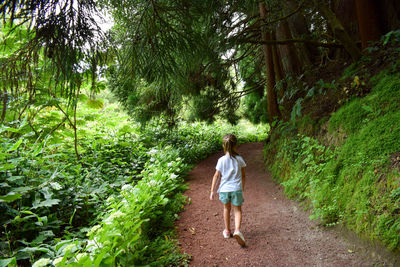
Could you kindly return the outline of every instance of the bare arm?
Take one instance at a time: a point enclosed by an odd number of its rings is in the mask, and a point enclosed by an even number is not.
[[[241,168],[242,176],[242,191],[244,191],[246,178],[245,172],[245,168],[243,168],[245,167]]]
[[[221,175],[220,171],[217,170],[214,175],[213,178],[211,187],[210,200],[213,200],[213,196],[215,192],[214,191],[215,186],[220,175]]]

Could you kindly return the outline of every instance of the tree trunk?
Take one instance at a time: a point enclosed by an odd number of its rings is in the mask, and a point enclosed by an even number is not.
[[[307,21],[304,15],[301,11],[302,10],[288,18],[289,27],[291,31],[292,36],[295,38],[312,38],[309,29],[310,25],[308,25]],[[295,45],[299,52],[298,55],[303,65],[311,65],[316,62],[320,55],[318,48],[314,45],[306,43],[299,43]],[[299,1],[285,0],[284,2],[289,10],[296,10],[299,4]]]
[[[286,72],[293,75],[299,74],[301,71],[299,59],[298,60],[296,49],[294,45],[292,44],[288,44],[286,45],[279,45],[279,49],[282,61],[282,64],[285,72]],[[282,21],[277,28],[276,35],[277,40],[284,40],[293,39],[290,31],[289,26],[287,21]]]
[[[274,68],[276,81],[281,81],[284,77],[282,65],[281,57],[279,53],[278,49],[276,45],[272,46],[272,53]],[[278,89],[280,89],[277,93],[277,95],[278,99],[282,98],[284,93],[284,86],[283,86]],[[275,33],[272,33],[272,37],[275,41],[274,35],[275,37]]]
[[[355,1],[353,0],[335,0],[334,8],[333,10],[335,14],[342,24],[347,33],[349,34],[353,41],[359,41],[358,26],[358,22],[356,16],[355,17],[356,12]]]
[[[331,9],[323,3],[318,1],[319,0],[314,0],[314,3],[318,6],[321,13],[326,20],[332,31],[334,35],[343,45],[346,51],[349,53],[353,60],[358,60],[362,55],[355,42],[351,38],[344,28],[342,24]]]
[[[342,24],[344,28],[351,38],[356,43],[360,41],[358,30],[358,23],[357,19],[355,15],[356,14],[355,1],[353,0],[335,0],[333,6],[333,10],[335,14]],[[341,59],[348,60],[350,56],[343,48],[335,50],[334,58],[337,60]]]
[[[385,33],[389,31],[396,30],[400,28],[400,1],[398,0],[384,0],[380,1],[380,11],[382,15],[381,19],[382,19],[383,28],[382,26],[383,33]]]
[[[376,5],[374,1],[370,0],[355,0],[357,18],[358,20],[359,32],[363,49],[368,47],[368,41],[376,41],[380,39],[382,32],[379,20],[379,13]]]
[[[272,49],[272,45],[263,45],[263,49],[264,57],[266,68],[266,77],[267,75],[266,83],[267,99],[267,103],[269,115],[269,119],[271,122],[276,118],[280,119],[281,115],[278,106],[276,94],[274,89],[275,85],[275,76],[273,60]],[[262,39],[266,41],[271,40],[271,32],[264,26],[262,26]],[[265,3],[260,3],[259,6],[260,12],[260,16],[262,20],[266,20],[267,13]]]
[[[274,69],[276,81],[278,81],[282,80],[284,76],[282,67],[282,63],[280,59],[280,55],[278,52],[277,46],[275,45],[273,46],[272,47],[272,54]],[[271,34],[272,38],[273,38],[274,34]]]

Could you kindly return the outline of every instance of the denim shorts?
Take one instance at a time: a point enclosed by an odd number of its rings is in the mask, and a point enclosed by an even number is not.
[[[219,192],[219,197],[220,201],[224,204],[228,204],[230,202],[235,206],[241,206],[244,201],[242,193],[242,190],[237,190],[239,191],[227,192]]]

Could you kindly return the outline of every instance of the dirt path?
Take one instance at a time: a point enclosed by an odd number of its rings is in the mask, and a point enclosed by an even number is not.
[[[370,266],[369,261],[354,253],[356,247],[339,237],[337,233],[318,227],[315,222],[310,221],[307,214],[294,202],[286,199],[280,186],[272,182],[270,175],[263,169],[262,143],[242,144],[238,150],[247,163],[246,172],[246,188],[244,195],[242,231],[247,241],[247,248],[241,248],[233,238],[226,240],[222,237],[223,223],[222,205],[219,200],[209,201],[209,191],[217,160],[223,153],[218,153],[200,162],[190,174],[190,189],[185,193],[191,198],[191,202],[181,214],[181,219],[177,222],[180,245],[183,251],[192,255],[191,266]]]

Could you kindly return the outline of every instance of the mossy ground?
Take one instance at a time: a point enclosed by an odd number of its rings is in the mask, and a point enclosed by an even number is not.
[[[354,97],[350,99],[339,109],[330,116],[328,123],[328,135],[344,135],[341,146],[333,146],[329,144],[323,144],[314,137],[310,137],[321,124],[306,116],[296,123],[296,127],[285,123],[281,124],[275,132],[265,150],[267,160],[275,177],[285,186],[285,191],[289,197],[305,200],[313,210],[312,218],[319,218],[325,225],[344,224],[350,229],[367,238],[380,241],[391,250],[400,251],[400,171],[396,163],[400,150],[400,75],[387,70],[383,70],[368,81],[373,89],[364,97]]]

